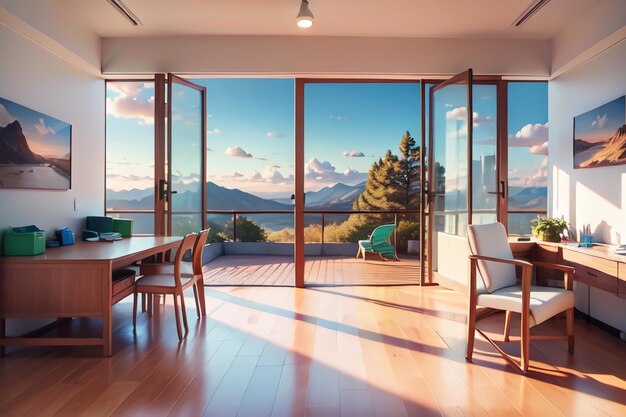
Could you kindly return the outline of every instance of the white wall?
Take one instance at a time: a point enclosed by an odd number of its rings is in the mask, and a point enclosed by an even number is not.
[[[549,153],[549,212],[551,216],[563,216],[570,221],[574,229],[578,230],[585,225],[590,225],[596,241],[617,244],[626,244],[626,165],[586,169],[573,169],[573,117],[581,114],[626,94],[626,40],[622,42],[585,64],[549,82],[549,122],[550,130]],[[577,308],[618,329],[626,332],[626,300],[597,289],[590,289],[585,285],[577,283],[576,288]]]
[[[10,54],[11,59],[0,59],[0,96],[61,120],[72,125],[72,190],[66,191],[11,189],[0,189],[0,231],[9,226],[34,224],[50,232],[62,226],[68,226],[78,233],[83,227],[83,220],[86,215],[102,215],[104,210],[104,81],[88,74],[64,60],[33,43],[14,31],[0,24],[0,50]],[[21,323],[10,320],[8,330],[9,334],[26,329]],[[74,198],[79,202],[80,210],[74,211]]]
[[[596,241],[618,244],[626,244],[626,165],[585,169],[573,169],[573,117],[586,112],[626,94],[626,40],[591,61],[549,82],[549,122],[550,130],[549,153],[549,179],[550,183],[549,210],[552,216],[565,216],[576,230],[585,225],[590,225]]]
[[[539,40],[375,38],[287,36],[186,36],[182,37],[148,38],[115,38],[103,39],[102,69],[104,74],[124,74],[164,72],[191,73],[242,74],[289,74],[410,75],[414,74],[431,75],[455,74],[472,67],[476,74],[494,74],[549,77],[551,61],[551,45],[549,41]]]

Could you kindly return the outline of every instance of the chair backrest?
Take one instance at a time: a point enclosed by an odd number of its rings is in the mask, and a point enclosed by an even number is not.
[[[384,243],[388,243],[390,235],[392,234],[395,228],[395,224],[387,224],[376,227],[370,236],[370,241],[372,245]]]
[[[199,232],[194,246],[192,263],[193,271],[194,275],[202,275],[202,269],[203,265],[202,262],[204,246],[205,246],[210,229],[209,228]]]
[[[468,225],[468,238],[471,254],[496,258],[509,259],[514,259],[513,255],[508,242],[508,238],[505,227],[502,223],[490,223],[492,224],[472,225]],[[501,288],[516,285],[516,273],[515,266],[508,264],[492,262],[478,261],[478,268],[482,281],[487,292],[493,292]]]
[[[174,266],[174,272],[176,287],[180,289],[182,287],[181,280],[181,272],[183,259],[184,255],[188,250],[192,250],[194,246],[197,239],[197,233],[190,233],[185,235],[178,249],[177,249]]]

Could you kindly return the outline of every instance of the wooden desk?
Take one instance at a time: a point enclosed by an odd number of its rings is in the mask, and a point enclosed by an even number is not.
[[[49,248],[44,255],[0,258],[0,354],[6,345],[102,345],[104,356],[112,356],[112,325],[111,321],[112,305],[132,293],[134,288],[130,285],[125,288],[116,288],[117,295],[113,290],[112,279],[112,271],[148,257],[178,247],[182,237],[133,237],[114,242],[87,242],[81,241],[74,245],[56,248]],[[49,317],[101,317],[103,322],[102,338],[40,338],[6,337],[5,330],[5,320],[11,318],[46,318]]]
[[[622,298],[626,298],[626,256],[619,255],[613,252],[612,248],[607,245],[595,245],[589,248],[578,247],[576,243],[555,243],[535,241],[527,242],[518,242],[511,238],[510,245],[515,257],[565,264],[576,268],[575,280],[590,286],[613,294]],[[549,272],[546,269],[547,279],[559,279],[557,271]]]

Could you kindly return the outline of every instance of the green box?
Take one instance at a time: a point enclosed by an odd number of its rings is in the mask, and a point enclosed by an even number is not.
[[[4,256],[31,256],[45,253],[46,249],[46,236],[45,231],[39,229],[34,226],[26,226],[28,227],[14,228],[10,228],[5,231],[3,235],[3,252]]]
[[[133,219],[123,219],[113,218],[113,231],[120,233],[124,237],[130,237],[132,234],[132,227]]]

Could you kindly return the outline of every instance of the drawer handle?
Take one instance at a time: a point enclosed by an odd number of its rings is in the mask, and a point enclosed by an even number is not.
[[[593,273],[594,272],[587,271],[587,274],[593,277],[596,277],[597,279],[597,274]]]

